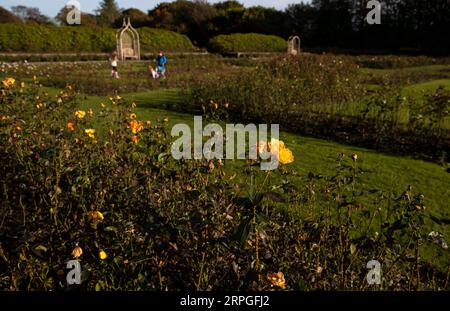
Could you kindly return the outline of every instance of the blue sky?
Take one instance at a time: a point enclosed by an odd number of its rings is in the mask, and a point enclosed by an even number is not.
[[[23,5],[37,7],[45,14],[54,17],[57,13],[69,0],[0,0],[0,5],[8,9],[16,5]],[[125,8],[134,7],[142,10],[146,12],[151,9],[159,3],[164,2],[170,2],[170,0],[116,0],[121,8]],[[247,6],[260,5],[268,7],[274,7],[278,9],[282,9],[286,8],[288,4],[303,2],[300,0],[240,0],[240,2]],[[81,9],[85,12],[93,12],[98,6],[99,0],[78,0],[81,4]],[[210,0],[209,3],[220,2],[220,0]]]

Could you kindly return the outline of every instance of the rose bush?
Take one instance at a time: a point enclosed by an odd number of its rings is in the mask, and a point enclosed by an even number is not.
[[[445,270],[435,262],[422,258],[423,246],[431,249],[436,258],[448,259],[444,244],[428,237],[422,226],[427,219],[425,196],[410,189],[398,194],[363,188],[359,182],[360,169],[357,154],[349,157],[340,154],[336,161],[336,174],[330,177],[312,173],[303,176],[290,168],[289,163],[302,160],[282,141],[259,142],[269,152],[275,152],[282,165],[275,171],[261,172],[257,161],[250,161],[240,170],[251,179],[245,183],[227,169],[230,164],[226,161],[175,161],[170,154],[171,138],[168,134],[166,120],[142,120],[132,104],[115,95],[99,111],[79,110],[81,99],[71,84],[55,96],[45,93],[37,79],[27,84],[9,78],[2,81],[0,95],[0,203],[0,288],[4,290],[66,290],[66,261],[79,259],[82,270],[82,284],[69,287],[86,290],[225,290],[398,289],[448,289]],[[378,259],[384,266],[381,285],[370,288],[366,281],[366,262]]]

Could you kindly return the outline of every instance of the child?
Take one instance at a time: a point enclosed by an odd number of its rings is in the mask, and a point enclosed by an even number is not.
[[[113,53],[112,53],[110,58],[109,60],[112,68],[112,72],[111,74],[113,78],[119,79],[118,68],[118,60],[117,53],[115,52]]]
[[[151,73],[153,79],[155,79],[159,78],[159,75],[157,71],[151,66],[149,66],[149,70]]]

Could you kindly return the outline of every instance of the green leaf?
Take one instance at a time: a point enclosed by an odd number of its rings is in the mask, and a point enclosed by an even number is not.
[[[163,162],[165,158],[167,155],[166,153],[162,153],[158,155],[158,162]]]
[[[251,217],[247,216],[244,216],[241,221],[236,231],[235,238],[239,243],[241,247],[244,244],[248,237],[251,230]]]
[[[350,246],[350,253],[353,255],[356,251],[356,245],[352,243]]]

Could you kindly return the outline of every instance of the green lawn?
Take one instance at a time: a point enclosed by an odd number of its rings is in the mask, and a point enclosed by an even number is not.
[[[405,87],[405,89],[404,89],[407,93],[414,92],[433,91],[437,89],[438,87],[442,87],[447,90],[450,90],[450,79],[436,79],[438,80],[433,80],[425,82],[419,83],[409,86]]]
[[[399,73],[407,75],[413,74],[418,72],[434,74],[439,74],[450,78],[450,65],[429,65],[427,66],[406,67],[404,68],[382,69],[366,68],[359,68],[360,72],[365,75],[382,76],[393,74],[397,74]]]

